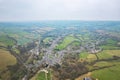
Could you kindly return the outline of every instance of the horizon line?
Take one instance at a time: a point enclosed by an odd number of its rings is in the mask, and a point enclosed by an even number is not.
[[[113,19],[109,20],[106,20],[108,19],[104,20],[100,19],[101,20],[86,20],[74,19],[63,19],[65,20],[61,19],[57,20],[47,19],[49,20],[45,19],[47,20],[26,20],[20,21],[22,20],[17,20],[5,21],[0,21],[1,22],[35,22],[48,21],[120,21],[120,20],[113,20],[115,19],[111,20]]]

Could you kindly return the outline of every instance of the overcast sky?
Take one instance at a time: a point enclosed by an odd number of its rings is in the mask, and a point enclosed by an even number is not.
[[[41,20],[120,20],[120,0],[0,0],[0,21],[24,21]]]

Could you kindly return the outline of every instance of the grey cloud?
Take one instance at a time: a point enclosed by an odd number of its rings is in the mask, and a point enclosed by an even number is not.
[[[56,20],[65,19],[72,19],[89,20],[120,20],[120,4],[119,6],[120,0],[0,0],[0,21],[19,21],[36,20],[41,20],[58,19]]]

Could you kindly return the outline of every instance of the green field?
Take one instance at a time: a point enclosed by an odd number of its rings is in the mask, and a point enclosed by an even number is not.
[[[5,28],[0,28],[1,30],[0,30],[2,33],[0,37],[1,39],[0,40],[6,39],[3,37],[4,35],[8,35],[10,37],[14,38],[15,40],[17,40],[17,43],[18,45],[23,45],[32,41],[31,41],[40,37],[40,34],[36,34],[36,33],[29,33],[30,32],[24,31],[24,27],[20,28],[16,26],[16,27],[5,27]],[[7,42],[7,45],[9,42]],[[7,40],[9,40],[7,39]],[[26,29],[26,28],[25,28]],[[1,36],[2,36],[2,37]],[[2,38],[3,38],[3,39]],[[6,41],[5,41],[6,42]],[[1,43],[0,43],[1,44]]]
[[[48,37],[46,38],[42,41],[46,44],[50,42],[51,40],[52,42],[52,37]]]
[[[120,80],[120,62],[119,65],[114,66],[112,67],[99,70],[97,70],[93,72],[92,73],[92,77],[99,80]]]
[[[110,60],[112,61],[99,61],[97,62],[93,65],[92,66],[90,65],[86,66],[91,70],[92,69],[108,66],[113,66],[111,67],[106,68],[102,69],[96,70],[92,72],[91,73],[91,77],[95,78],[93,79],[104,80],[119,80],[120,72],[120,60],[112,60],[114,61]],[[108,59],[113,57],[114,56],[119,56],[120,58],[120,50],[104,50],[101,52],[97,53],[97,55],[99,58],[100,59]],[[80,58],[87,59],[85,60],[89,62],[91,59],[97,60],[96,59],[96,57],[92,55],[94,54],[89,54],[85,52],[84,52],[80,54]]]
[[[74,47],[76,47],[74,46],[78,47],[82,44],[81,43],[80,41],[75,41],[70,45]]]
[[[115,50],[120,49],[120,47],[117,46],[117,43],[119,43],[115,40],[111,39],[107,39],[105,44],[101,46],[100,47],[105,50],[112,50],[117,49]]]
[[[35,76],[30,79],[31,80],[51,80],[51,73],[49,69],[48,73],[45,74],[45,72],[38,72]]]
[[[103,51],[97,54],[99,58],[99,59],[103,59],[112,58],[114,56],[120,56],[120,50],[103,50]]]
[[[104,50],[98,53],[97,54],[98,58],[101,59],[105,59],[112,58],[114,56],[120,56],[120,50]],[[95,54],[91,54],[86,52],[83,52],[79,54],[80,58],[90,60],[88,59],[95,58],[94,55]]]
[[[14,56],[9,53],[11,52],[1,49],[0,50],[0,70],[2,70],[6,69],[8,65],[12,65],[16,64],[16,58]]]
[[[0,72],[1,72],[8,69],[7,66],[11,66],[16,64],[16,62],[17,62],[15,57],[14,56],[9,53],[11,52],[1,49],[0,50]],[[9,70],[7,71],[3,74],[0,75],[0,76],[2,79],[3,80],[8,80],[10,77],[10,71]]]
[[[85,52],[83,52],[79,54],[79,57],[83,59],[86,59],[89,54],[90,53]]]
[[[0,46],[8,47],[6,46],[10,45],[8,46],[13,46],[15,43],[16,42],[8,37],[9,36],[4,35],[0,35]]]
[[[104,50],[104,51],[97,53],[97,57],[98,55],[99,59],[103,59],[112,58],[112,55],[109,54],[110,51],[108,50]]]
[[[71,43],[74,41],[75,41],[79,40],[77,39],[72,35],[68,35],[70,36],[66,36],[64,39],[55,49],[60,50],[61,50],[65,48]]]

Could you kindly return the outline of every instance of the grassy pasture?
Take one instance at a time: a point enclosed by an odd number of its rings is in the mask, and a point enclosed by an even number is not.
[[[4,35],[0,35],[0,46],[8,47],[6,46],[10,45],[8,46],[13,46],[15,44],[14,40],[11,39],[7,37],[9,36]]]
[[[9,65],[13,65],[16,64],[16,58],[12,55],[8,52],[10,51],[7,51],[0,49],[0,71],[7,69],[8,64]]]
[[[63,40],[55,49],[61,50],[65,48],[71,43],[74,41],[75,41],[79,40],[77,39],[72,35],[68,35],[70,36],[66,36]]]
[[[93,54],[91,54],[87,52],[83,52],[79,54],[80,60],[87,61],[87,62],[91,62],[97,59],[95,55]]]
[[[120,60],[115,60],[113,61],[104,61],[96,62],[94,65],[90,66],[89,64],[88,68],[91,69],[93,69],[97,67],[111,66],[113,66],[111,67],[106,68],[98,70],[96,70],[90,73],[92,74],[89,76],[95,78],[93,79],[104,80],[119,80],[120,74]],[[103,51],[98,53],[97,56],[98,54],[99,59],[105,59],[112,58],[114,56],[120,56],[120,50],[103,50]],[[91,54],[83,53],[79,55],[81,56],[79,57],[84,58],[88,61],[91,61],[89,60],[94,59],[95,61],[96,57]],[[114,66],[111,65],[116,65]]]
[[[100,47],[105,50],[112,50],[117,49],[115,50],[120,49],[120,47],[117,46],[118,42],[115,40],[111,39],[107,39],[105,44],[101,46]]]
[[[120,64],[112,67],[99,70],[93,71],[92,73],[92,77],[97,79],[100,80],[119,80],[120,78]]]
[[[103,59],[112,58],[114,56],[120,56],[120,50],[103,50],[103,51],[98,53],[97,56],[98,54],[99,59]]]
[[[47,76],[47,80],[51,80],[51,72],[49,70],[48,72],[46,77],[45,73],[46,72],[39,72],[34,76],[29,80],[46,80],[46,78]]]

